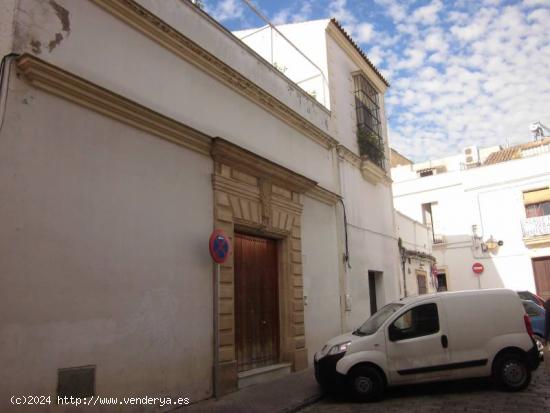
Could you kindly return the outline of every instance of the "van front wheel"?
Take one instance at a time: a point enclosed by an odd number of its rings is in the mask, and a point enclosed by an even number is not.
[[[376,401],[382,398],[385,386],[385,383],[383,378],[378,370],[372,367],[364,366],[366,367],[359,367],[353,370],[350,375],[350,384],[352,393],[355,399],[366,402]]]
[[[493,374],[496,382],[503,390],[513,392],[525,389],[529,384],[531,380],[531,372],[524,357],[516,354],[504,354],[496,362]]]

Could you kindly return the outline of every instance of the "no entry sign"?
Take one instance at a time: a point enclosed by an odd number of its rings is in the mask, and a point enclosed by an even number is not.
[[[472,271],[477,274],[479,275],[480,274],[484,271],[484,267],[482,263],[477,262],[472,265]]]
[[[219,229],[215,229],[212,233],[209,240],[209,248],[210,254],[212,258],[216,263],[220,264],[224,263],[227,259],[231,251],[231,245],[228,237],[223,230]]]

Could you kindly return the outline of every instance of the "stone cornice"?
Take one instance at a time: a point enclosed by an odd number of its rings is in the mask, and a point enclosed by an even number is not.
[[[36,87],[98,112],[127,124],[203,154],[210,155],[211,138],[189,127],[92,83],[29,54],[24,54],[17,59],[17,66],[29,83]]]
[[[365,157],[363,157],[360,168],[364,179],[374,184],[382,183],[385,185],[390,185],[392,182],[391,178],[386,174],[386,171]]]
[[[303,193],[316,186],[316,182],[272,162],[221,138],[214,138],[212,143],[211,154],[215,161],[250,174],[259,178],[269,179],[274,183],[281,185],[288,189],[299,193]]]
[[[337,148],[337,152],[340,158],[344,159],[352,165],[358,168],[361,168],[361,157],[353,152],[349,149],[346,147],[342,145],[338,145]]]
[[[337,150],[339,157],[348,162],[360,170],[364,179],[373,184],[383,183],[385,185],[389,185],[393,182],[384,170],[365,157],[361,157],[342,145],[338,145]]]
[[[306,193],[307,196],[314,199],[329,205],[333,205],[337,203],[341,197],[341,196],[317,185]]]
[[[336,145],[337,141],[328,134],[298,114],[293,110],[209,52],[193,41],[169,25],[133,0],[91,0],[95,3],[119,19],[183,59],[197,67],[252,101],[327,149]]]

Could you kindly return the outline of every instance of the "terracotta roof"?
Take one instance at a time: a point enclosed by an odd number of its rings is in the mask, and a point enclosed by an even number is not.
[[[550,138],[545,138],[539,141],[532,142],[516,145],[512,147],[506,148],[496,152],[490,154],[485,161],[484,165],[494,164],[522,158],[522,151],[535,148],[546,145],[550,145]]]
[[[362,49],[360,48],[352,38],[335,18],[331,18],[331,21],[347,39],[350,43],[358,52],[364,60],[373,70],[385,84],[389,87],[390,85],[388,82],[379,71],[375,66],[369,59]]]

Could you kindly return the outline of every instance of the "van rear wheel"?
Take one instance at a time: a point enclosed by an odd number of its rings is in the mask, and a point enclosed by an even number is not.
[[[493,374],[493,378],[501,389],[512,392],[516,391],[520,391],[526,388],[529,384],[531,380],[531,372],[527,364],[525,357],[517,354],[504,354],[496,361]]]
[[[373,367],[364,366],[356,368],[351,372],[349,380],[353,397],[358,401],[369,402],[380,400],[382,398],[385,388],[385,383],[384,379],[378,370]]]

